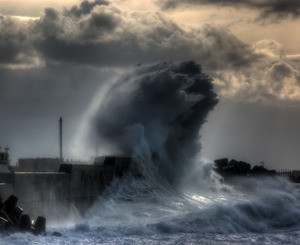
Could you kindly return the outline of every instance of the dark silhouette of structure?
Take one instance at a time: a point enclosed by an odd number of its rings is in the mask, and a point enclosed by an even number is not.
[[[240,176],[248,177],[269,176],[275,176],[277,171],[273,170],[269,170],[267,169],[263,166],[259,166],[255,165],[252,169],[250,164],[246,162],[240,161],[238,161],[233,159],[229,162],[227,158],[223,158],[221,159],[214,160],[216,168],[215,171],[221,175],[224,179],[225,181],[233,177],[242,177]]]

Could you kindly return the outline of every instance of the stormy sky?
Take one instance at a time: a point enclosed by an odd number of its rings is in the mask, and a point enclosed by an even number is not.
[[[0,146],[10,146],[12,164],[22,157],[54,157],[58,155],[58,119],[61,115],[64,120],[64,158],[86,158],[92,151],[86,154],[80,149],[84,144],[79,136],[85,128],[90,116],[98,105],[106,85],[115,81],[123,74],[141,64],[145,65],[165,60],[182,61],[192,60],[201,65],[203,72],[213,78],[214,89],[218,96],[219,103],[209,115],[207,122],[201,130],[202,156],[209,159],[224,157],[235,158],[257,164],[264,160],[266,167],[281,169],[299,169],[300,121],[300,35],[298,30],[300,22],[300,3],[296,0],[242,0],[238,1],[218,0],[185,0],[145,1],[123,0],[109,1],[104,0],[86,1],[70,0],[64,1],[42,0],[0,0],[0,110],[1,114],[0,129]]]

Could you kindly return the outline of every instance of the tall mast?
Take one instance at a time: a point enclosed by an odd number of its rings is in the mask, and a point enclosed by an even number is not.
[[[62,149],[63,151],[62,147],[63,149],[62,142],[63,144],[62,139],[62,121],[63,123],[62,117],[60,117],[59,122],[59,142],[60,158],[61,162],[63,159],[63,153]]]

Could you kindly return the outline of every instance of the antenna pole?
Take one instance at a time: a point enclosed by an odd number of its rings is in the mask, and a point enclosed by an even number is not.
[[[62,144],[62,121],[63,123],[62,117],[60,117],[59,122],[59,142],[60,158],[61,162],[63,159],[63,153],[62,149],[63,151],[62,147],[63,149]]]

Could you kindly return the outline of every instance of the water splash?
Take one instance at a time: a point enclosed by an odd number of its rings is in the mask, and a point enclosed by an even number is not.
[[[212,79],[202,72],[200,66],[193,61],[183,62],[166,61],[146,66],[140,66],[122,77],[108,89],[93,118],[88,137],[92,146],[99,144],[100,149],[105,152],[111,152],[112,154],[133,156],[140,163],[153,165],[159,170],[159,174],[164,177],[172,184],[178,184],[187,170],[191,169],[201,149],[199,137],[199,131],[207,116],[217,103],[217,96],[213,91]]]

